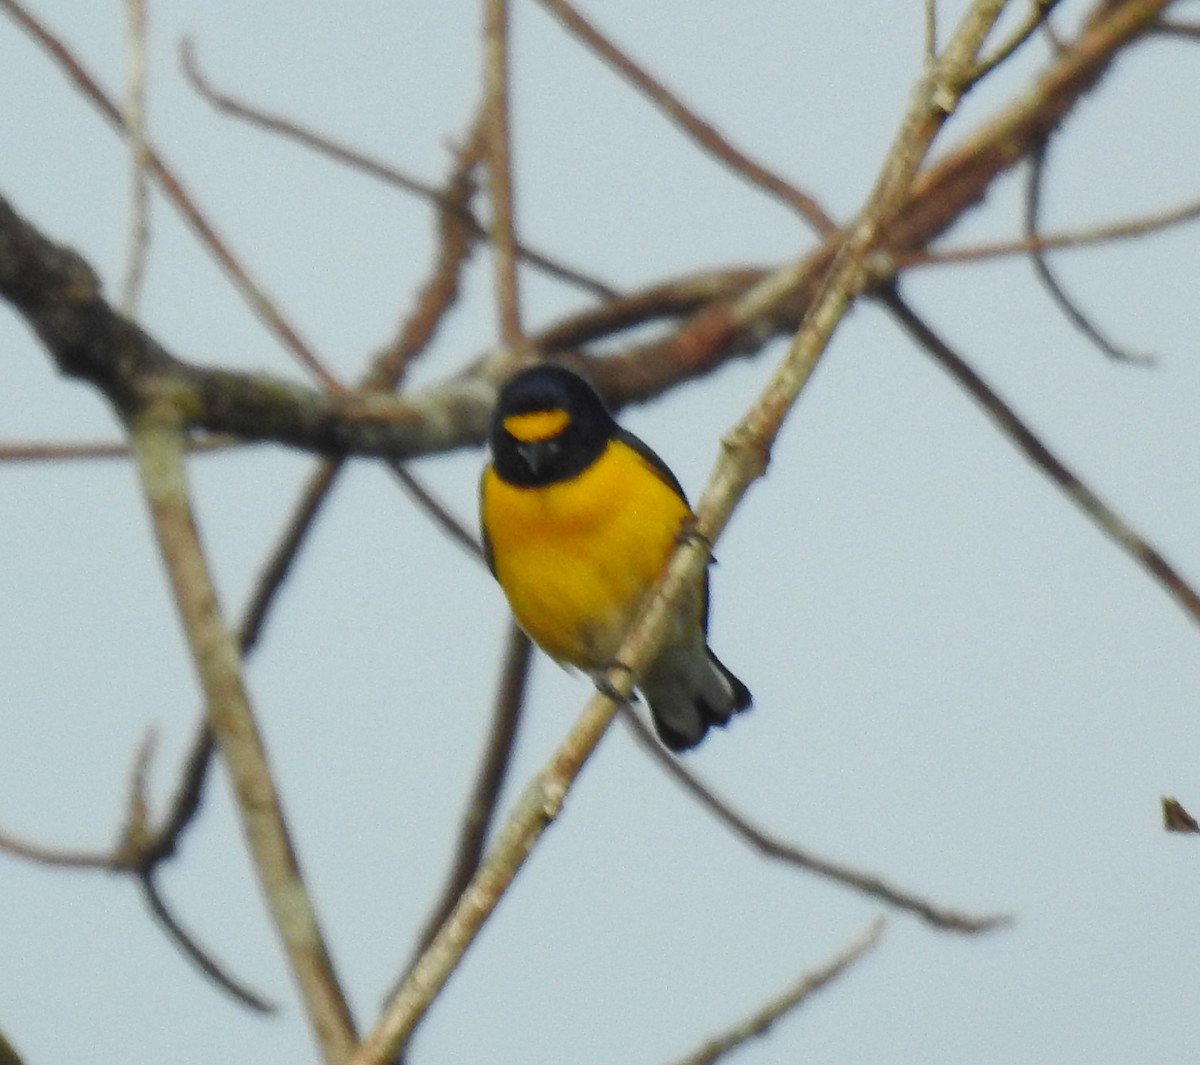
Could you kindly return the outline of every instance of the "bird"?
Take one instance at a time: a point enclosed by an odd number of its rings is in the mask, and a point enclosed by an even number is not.
[[[585,671],[605,690],[604,671],[615,665],[620,645],[693,518],[684,490],[664,461],[636,436],[619,426],[597,392],[583,377],[560,365],[544,362],[518,372],[500,389],[489,431],[490,458],[480,480],[480,521],[486,561],[506,596],[515,619],[531,639],[560,664]],[[695,747],[713,725],[723,726],[752,703],[750,691],[714,654],[707,644],[709,604],[707,570],[688,591],[669,624],[661,649],[637,682],[661,742],[674,753]]]

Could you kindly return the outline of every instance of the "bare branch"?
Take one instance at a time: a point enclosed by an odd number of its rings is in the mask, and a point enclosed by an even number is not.
[[[1020,239],[953,248],[907,252],[892,256],[892,264],[898,271],[921,266],[983,262],[994,258],[1047,250],[1077,248],[1142,237],[1200,219],[1200,200],[1192,200],[1182,205],[1145,215],[1079,229],[1040,234]]]
[[[1114,344],[1084,313],[1067,293],[1052,271],[1046,256],[1040,248],[1030,250],[1030,257],[1036,275],[1068,321],[1105,354],[1113,360],[1151,366],[1156,361],[1154,356],[1131,352]],[[1049,142],[1047,138],[1043,140],[1031,156],[1029,175],[1026,190],[1025,232],[1027,238],[1034,239],[1038,236],[1043,174]]]
[[[150,208],[146,142],[146,45],[147,23],[146,0],[124,0],[126,16],[128,101],[125,117],[125,123],[132,161],[130,237],[121,302],[123,313],[134,318],[144,276],[150,241]]]
[[[278,1006],[232,976],[205,950],[199,946],[195,939],[182,925],[167,906],[158,889],[152,874],[147,873],[139,876],[144,898],[150,911],[167,936],[196,968],[204,976],[241,1004],[252,1011],[268,1015],[277,1012]]]
[[[404,490],[451,541],[457,544],[470,555],[478,560],[482,559],[483,551],[476,537],[468,530],[458,520],[421,482],[418,478],[399,463],[388,463],[391,469]]]
[[[442,191],[398,168],[351,147],[327,134],[318,132],[293,120],[251,104],[215,87],[199,66],[193,41],[186,37],[180,44],[181,65],[191,84],[203,98],[221,112],[298,143],[319,153],[401,189],[433,205],[457,211],[474,238],[492,240],[492,235],[465,206],[451,204]],[[550,276],[599,298],[612,298],[618,293],[603,282],[525,244],[518,244],[516,250],[520,259]]]
[[[805,975],[794,985],[724,1033],[708,1040],[695,1052],[677,1061],[674,1065],[711,1065],[753,1039],[764,1035],[778,1020],[801,1006],[816,993],[838,979],[853,965],[877,946],[881,940],[885,925],[881,918],[877,918],[861,933],[822,967]]]
[[[525,698],[532,656],[532,645],[529,639],[515,624],[510,622],[490,732],[472,792],[463,815],[454,859],[443,891],[417,937],[416,953],[401,980],[406,979],[420,955],[429,945],[477,871],[482,859],[502,787],[507,777]]]
[[[175,854],[182,835],[201,806],[208,768],[215,750],[215,741],[206,718],[202,718],[189,752],[170,809],[154,837],[143,847],[139,869],[151,874],[161,862]]]
[[[132,456],[128,444],[121,442],[98,442],[63,442],[0,444],[0,462],[30,462],[111,459],[127,459]],[[204,454],[227,451],[232,448],[245,446],[244,442],[225,437],[208,436],[203,438],[189,438],[186,446],[189,454]]]
[[[484,126],[493,232],[493,268],[500,333],[506,346],[516,349],[524,342],[524,332],[521,317],[519,282],[517,270],[515,209],[512,179],[508,63],[508,0],[484,0],[484,63],[485,75]]]
[[[399,459],[482,442],[500,365],[484,358],[453,382],[407,401],[324,396],[268,379],[188,367],[173,374],[164,360],[150,360],[173,384],[186,388],[197,427],[286,443],[332,455],[348,453],[380,454]],[[918,176],[907,201],[884,235],[893,255],[923,248],[984,194],[990,182],[1029,152],[1103,74],[1116,52],[1146,30],[1167,0],[1109,5],[1031,86],[965,141]],[[736,291],[686,310],[684,322],[662,339],[632,346],[618,356],[579,362],[615,407],[655,397],[676,383],[708,372],[736,354],[759,350],[770,338],[793,330],[815,297],[819,281],[842,244],[836,237],[733,311]],[[111,381],[113,349],[125,343],[162,349],[121,329],[90,327],[106,323],[103,308],[85,301],[70,317],[57,307],[54,317],[80,329],[85,316],[93,338],[85,360],[71,350],[55,352],[65,372],[107,382],[101,386],[119,399],[122,391]],[[40,303],[81,291],[78,269],[46,273],[43,261],[33,273],[14,274],[19,308],[26,296]],[[767,275],[765,270],[742,272],[739,291],[744,296]],[[60,330],[42,340],[70,348]],[[0,233],[13,221],[0,201]],[[560,349],[565,362],[584,359],[579,353]],[[647,291],[664,294],[671,284]]]
[[[1098,528],[1136,561],[1167,593],[1194,623],[1200,623],[1200,595],[1156,548],[1114,511],[1038,438],[1009,405],[947,344],[911,309],[898,293],[885,291],[878,296],[910,335],[982,408],[1001,432],[1081,509]]]
[[[367,389],[393,390],[399,386],[412,362],[426,351],[461,294],[462,274],[482,233],[471,212],[471,199],[475,192],[475,174],[484,155],[483,119],[477,119],[472,124],[465,143],[457,153],[450,174],[437,196],[437,252],[430,275],[419,291],[413,307],[391,342],[375,355],[370,369],[360,384]]]
[[[823,858],[764,831],[727,803],[677,759],[664,750],[633,710],[628,706],[622,708],[622,718],[641,748],[678,784],[746,844],[765,857],[816,875],[915,916],[941,930],[972,934],[990,931],[1007,925],[1011,919],[1003,915],[974,916],[936,906],[924,898],[892,886],[879,877]]]
[[[398,385],[412,361],[426,349],[459,295],[461,272],[471,252],[469,201],[473,186],[472,175],[482,149],[477,123],[455,163],[444,189],[438,193],[438,252],[432,273],[418,295],[413,309],[393,341],[377,355],[362,384],[370,389],[391,390]],[[341,462],[322,463],[311,476],[277,546],[272,553],[255,588],[240,630],[243,653],[254,649],[277,590],[282,585],[304,539],[340,472]],[[443,521],[448,515],[410,474],[397,472],[406,488],[448,531],[454,528],[453,520]],[[478,550],[470,536],[471,549]]]
[[[209,722],[230,775],[242,825],[277,933],[281,939],[327,1065],[340,1065],[350,1057],[357,1041],[354,1027],[293,849],[261,739],[240,674],[241,657],[233,634],[223,622],[193,517],[184,474],[181,427],[168,406],[163,405],[133,414],[131,436],[153,525],[206,701]]]
[[[1164,19],[1155,26],[1152,31],[1158,34],[1194,40],[1200,40],[1200,23],[1195,23]]]
[[[75,869],[110,870],[113,859],[111,851],[95,851],[76,849],[51,847],[25,840],[5,831],[0,830],[0,850],[20,858],[39,864],[61,868]]]
[[[977,79],[986,76],[1004,62],[1032,37],[1047,20],[1060,0],[1030,0],[1026,17],[995,52],[981,61],[976,72]]]
[[[201,242],[224,269],[235,287],[282,344],[327,388],[336,390],[336,384],[310,348],[290,325],[261,288],[253,281],[178,178],[147,139],[142,146],[145,165],[154,176],[165,195],[178,209]],[[16,0],[0,0],[0,9],[6,10],[55,61],[67,77],[98,110],[116,132],[124,137],[127,133],[125,120],[119,109],[67,46]]]
[[[173,854],[190,814],[180,823],[178,807],[159,830],[151,829],[145,795],[147,774],[154,735],[152,730],[138,749],[131,778],[127,817],[116,846],[105,853],[49,847],[19,839],[0,831],[0,849],[23,859],[64,869],[132,873],[138,880],[148,907],[162,930],[182,954],[205,976],[241,1004],[258,1012],[273,1012],[276,1007],[235,978],[185,930],[156,889],[152,878],[158,863]],[[196,801],[189,809],[194,813],[204,776],[195,777]]]
[[[116,312],[102,297],[96,273],[74,252],[51,242],[0,197],[0,293],[23,315],[64,374],[86,380],[100,389],[120,412],[128,412],[169,395],[189,427],[283,441],[335,456],[359,449],[351,441],[374,440],[374,453],[399,458],[418,453],[405,446],[423,439],[437,451],[436,437],[460,447],[483,440],[496,387],[479,374],[401,401],[380,393],[337,391],[318,391],[260,375],[198,368],[174,357],[145,331]]]
[[[738,149],[711,124],[700,117],[666,86],[647,72],[593,26],[581,13],[565,0],[539,0],[569,31],[639,90],[703,149],[746,181],[791,207],[821,236],[828,237],[837,231],[837,226],[816,200]]]

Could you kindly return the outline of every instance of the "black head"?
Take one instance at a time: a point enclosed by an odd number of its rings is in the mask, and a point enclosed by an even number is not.
[[[544,363],[516,374],[501,390],[493,416],[489,440],[495,471],[504,481],[524,488],[572,478],[592,463],[604,450],[618,427],[596,392],[582,377],[562,367]]]

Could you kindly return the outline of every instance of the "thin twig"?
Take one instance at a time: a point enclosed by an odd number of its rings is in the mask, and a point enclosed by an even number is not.
[[[493,236],[475,217],[466,206],[450,204],[444,192],[392,165],[349,146],[328,134],[318,132],[293,120],[245,101],[217,88],[200,69],[193,40],[185,37],[180,44],[180,59],[185,75],[202,98],[223,113],[303,145],[310,149],[403,190],[432,205],[456,210],[475,238],[491,240]],[[613,288],[600,280],[524,243],[518,243],[516,253],[522,261],[546,274],[601,299],[613,298],[617,293]]]
[[[791,207],[821,236],[828,237],[839,228],[815,199],[736,147],[710,123],[703,119],[678,96],[638,64],[603,34],[566,0],[539,0],[570,32],[640,91],[709,154],[736,173],[739,177]]]
[[[1180,37],[1193,40],[1200,39],[1200,23],[1193,23],[1163,19],[1150,30],[1157,34]]]
[[[475,536],[425,487],[421,481],[402,464],[389,462],[388,465],[404,490],[447,537],[476,559],[482,559],[483,553],[481,545]]]
[[[483,113],[471,125],[464,144],[456,153],[450,173],[438,193],[436,222],[437,250],[430,274],[419,290],[414,305],[391,341],[373,357],[371,367],[360,383],[366,389],[391,390],[399,388],[412,362],[428,350],[439,330],[460,297],[463,273],[482,235],[471,210],[471,203],[476,190],[476,173],[484,158],[485,146]]]
[[[152,873],[146,873],[139,876],[143,896],[148,908],[169,938],[173,941],[183,954],[203,975],[244,1006],[258,1013],[271,1014],[276,1013],[279,1007],[237,980],[218,964],[208,952],[200,947],[192,936],[172,913],[161,896]]]
[[[0,850],[15,856],[38,864],[67,869],[92,870],[108,870],[112,868],[112,852],[52,847],[23,839],[0,829]]]
[[[849,968],[875,948],[881,940],[885,925],[883,918],[876,918],[856,937],[822,967],[805,975],[793,986],[720,1035],[711,1038],[693,1053],[677,1061],[674,1065],[711,1065],[756,1037],[764,1035],[779,1019],[803,1005],[808,999],[843,975]]]
[[[990,73],[1003,63],[1033,36],[1046,21],[1060,0],[1032,0],[1025,18],[1002,44],[991,55],[984,57],[978,65],[976,77],[980,78]]]
[[[183,832],[191,821],[200,807],[207,778],[207,771],[215,751],[215,740],[206,718],[202,718],[184,765],[169,811],[159,828],[154,840],[144,847],[142,857],[142,869],[149,871],[176,852]]]
[[[891,266],[898,271],[930,265],[960,264],[982,262],[1001,257],[1047,250],[1077,248],[1137,238],[1200,219],[1200,200],[1191,200],[1182,205],[1145,215],[1089,227],[1010,240],[944,249],[904,251],[891,255]]]
[[[130,433],[151,518],[206,701],[209,721],[229,772],[244,833],[277,932],[283,944],[326,1065],[341,1065],[351,1056],[357,1040],[354,1027],[294,852],[266,755],[240,674],[241,659],[233,632],[224,624],[194,520],[184,472],[182,434],[177,418],[168,409],[150,408],[134,415]]]
[[[512,174],[509,98],[508,0],[484,0],[484,69],[485,73],[484,128],[491,213],[493,220],[493,270],[500,334],[506,346],[517,348],[524,340],[517,267],[515,210]]]
[[[878,877],[823,858],[764,831],[731,806],[678,760],[664,750],[631,707],[622,707],[622,718],[640,747],[678,784],[746,844],[765,857],[819,876],[915,916],[938,929],[969,934],[991,931],[1010,923],[1010,918],[1004,915],[974,916],[939,907],[921,897],[894,887]]]
[[[1005,436],[1059,488],[1102,532],[1135,560],[1167,593],[1194,623],[1200,624],[1200,595],[1156,548],[1109,506],[1042,442],[1017,414],[907,303],[896,290],[883,290],[879,296],[905,330],[981,407]]]
[[[1076,304],[1051,270],[1048,259],[1041,249],[1032,249],[1029,254],[1036,275],[1066,318],[1085,336],[1107,356],[1113,360],[1151,366],[1156,360],[1154,356],[1132,352],[1118,346],[1106,336]],[[1050,138],[1044,138],[1031,156],[1029,174],[1026,186],[1025,233],[1028,238],[1035,238],[1038,234],[1046,156]]]
[[[130,447],[126,442],[61,442],[0,444],[0,462],[28,462],[109,459],[128,459],[132,457]],[[186,447],[190,454],[207,454],[246,446],[246,442],[230,437],[207,436],[189,438]]]
[[[200,240],[227,273],[235,288],[288,351],[328,389],[336,390],[337,384],[308,345],[288,322],[258,284],[251,278],[227,244],[218,234],[175,173],[147,139],[143,144],[146,167],[154,176],[163,192],[178,209]],[[114,129],[123,137],[127,136],[125,119],[118,107],[67,46],[17,0],[0,0],[0,8],[6,10],[52,58],[68,78],[96,107]]]
[[[418,935],[414,956],[399,983],[406,979],[413,965],[428,946],[477,871],[482,858],[502,788],[507,777],[525,699],[532,656],[532,643],[515,623],[510,623],[490,731],[473,789],[463,814],[454,857],[444,889]]]
[[[150,828],[146,795],[146,780],[155,733],[150,731],[137,752],[131,777],[127,818],[115,847],[104,853],[39,845],[0,832],[0,849],[27,860],[63,869],[92,870],[133,874],[142,886],[144,899],[161,928],[183,955],[222,990],[243,1005],[258,1012],[273,1012],[276,1008],[261,995],[238,980],[185,930],[154,886],[153,875],[159,863],[175,851],[183,827],[173,824],[174,811],[158,829]],[[211,733],[205,727],[203,735],[211,754]],[[197,788],[203,783],[204,775],[191,775]]]
[[[459,297],[461,273],[473,246],[463,232],[464,217],[459,209],[468,210],[472,186],[471,177],[481,150],[479,128],[477,121],[437,198],[440,209],[438,220],[439,242],[434,268],[418,295],[413,308],[394,340],[380,352],[362,381],[365,388],[383,391],[396,387],[411,362],[428,347],[444,319]],[[287,576],[308,531],[340,473],[342,460],[330,460],[319,465],[310,477],[280,539],[268,559],[254,589],[240,629],[243,653],[251,651],[257,642],[275,596]],[[446,529],[452,524],[443,520],[449,513],[408,473],[400,478],[416,499]]]
[[[300,500],[290,514],[282,534],[265,562],[256,582],[239,627],[239,643],[243,653],[248,655],[253,652],[262,633],[267,616],[297,557],[300,549],[318,513],[328,498],[329,492],[342,465],[341,460],[331,460],[318,465],[311,475],[302,492]]]
[[[131,201],[130,238],[122,287],[121,306],[126,316],[135,317],[146,267],[150,240],[150,207],[146,144],[146,59],[147,13],[146,0],[124,0],[126,18],[128,103],[124,117],[131,158]]]

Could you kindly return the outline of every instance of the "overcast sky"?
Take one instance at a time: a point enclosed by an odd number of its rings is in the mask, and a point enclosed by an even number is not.
[[[1200,1060],[1197,843],[1161,831],[1160,795],[1200,806],[1200,631],[995,431],[978,409],[873,306],[848,318],[723,541],[713,579],[713,646],[755,693],[755,709],[688,757],[688,764],[768,830],[958,910],[1014,915],[1011,929],[971,940],[892,915],[882,947],[837,985],[738,1057],[744,1063],[1185,1063]],[[484,732],[507,619],[501,593],[400,494],[386,472],[364,461],[342,478],[281,600],[248,676],[305,869],[360,1025],[368,1027],[439,887]],[[688,799],[616,728],[417,1037],[419,1062],[662,1062],[680,1056],[831,956],[884,908],[756,856]],[[438,181],[479,95],[479,15],[474,4],[174,3],[151,6],[151,135],[214,222],[332,368],[352,380],[406,312],[433,253],[428,210],[395,190],[217,115],[183,81],[175,46],[188,33],[216,83]],[[111,463],[0,466],[0,828],[48,844],[104,848],[120,829],[132,754],[149,727],[158,730],[151,793],[163,808],[200,704],[132,470]],[[162,886],[184,921],[233,971],[283,1007],[267,1021],[239,1009],[198,977],[151,923],[132,884],[114,876],[46,871],[0,854],[0,1027],[33,1062],[314,1062],[315,1052],[248,863],[222,775]],[[1020,260],[918,271],[905,284],[911,299],[1069,463],[1191,578],[1200,581],[1200,372],[1194,311],[1198,232],[1188,230],[1054,259],[1071,291],[1121,343],[1160,356],[1153,370],[1110,362],[1066,323]],[[513,95],[519,226],[529,241],[623,288],[722,265],[784,263],[813,244],[791,215],[714,165],[530,2],[515,3]],[[607,1],[590,5],[604,28],[737,141],[849,219],[869,188],[921,67],[923,5]],[[1200,106],[1195,45],[1163,39],[1139,46],[1083,106],[1051,149],[1047,227],[1085,225],[1176,204],[1198,195]],[[128,165],[122,144],[8,18],[0,19],[0,191],[50,235],[80,250],[117,292],[128,236]],[[165,204],[157,200],[143,323],[175,353],[198,362],[304,378]],[[240,612],[313,460],[264,446],[190,463],[204,533],[230,615]],[[114,419],[93,391],[60,379],[19,318],[0,305],[0,441],[116,438]],[[783,353],[778,345],[624,417],[699,495],[725,429],[747,408]],[[587,683],[539,660],[507,801],[554,749],[589,694]],[[114,92],[124,76],[120,5],[41,3],[37,8]],[[495,343],[486,253],[469,271],[469,293],[414,381],[431,382]],[[942,148],[1013,94],[1048,57],[1040,41],[968,101]],[[423,461],[417,472],[472,525],[480,453]],[[953,236],[958,243],[1019,233],[1021,181],[1007,179]],[[585,304],[578,292],[529,276],[526,318],[536,327]],[[1060,26],[1072,28],[1086,5],[1063,3]]]

